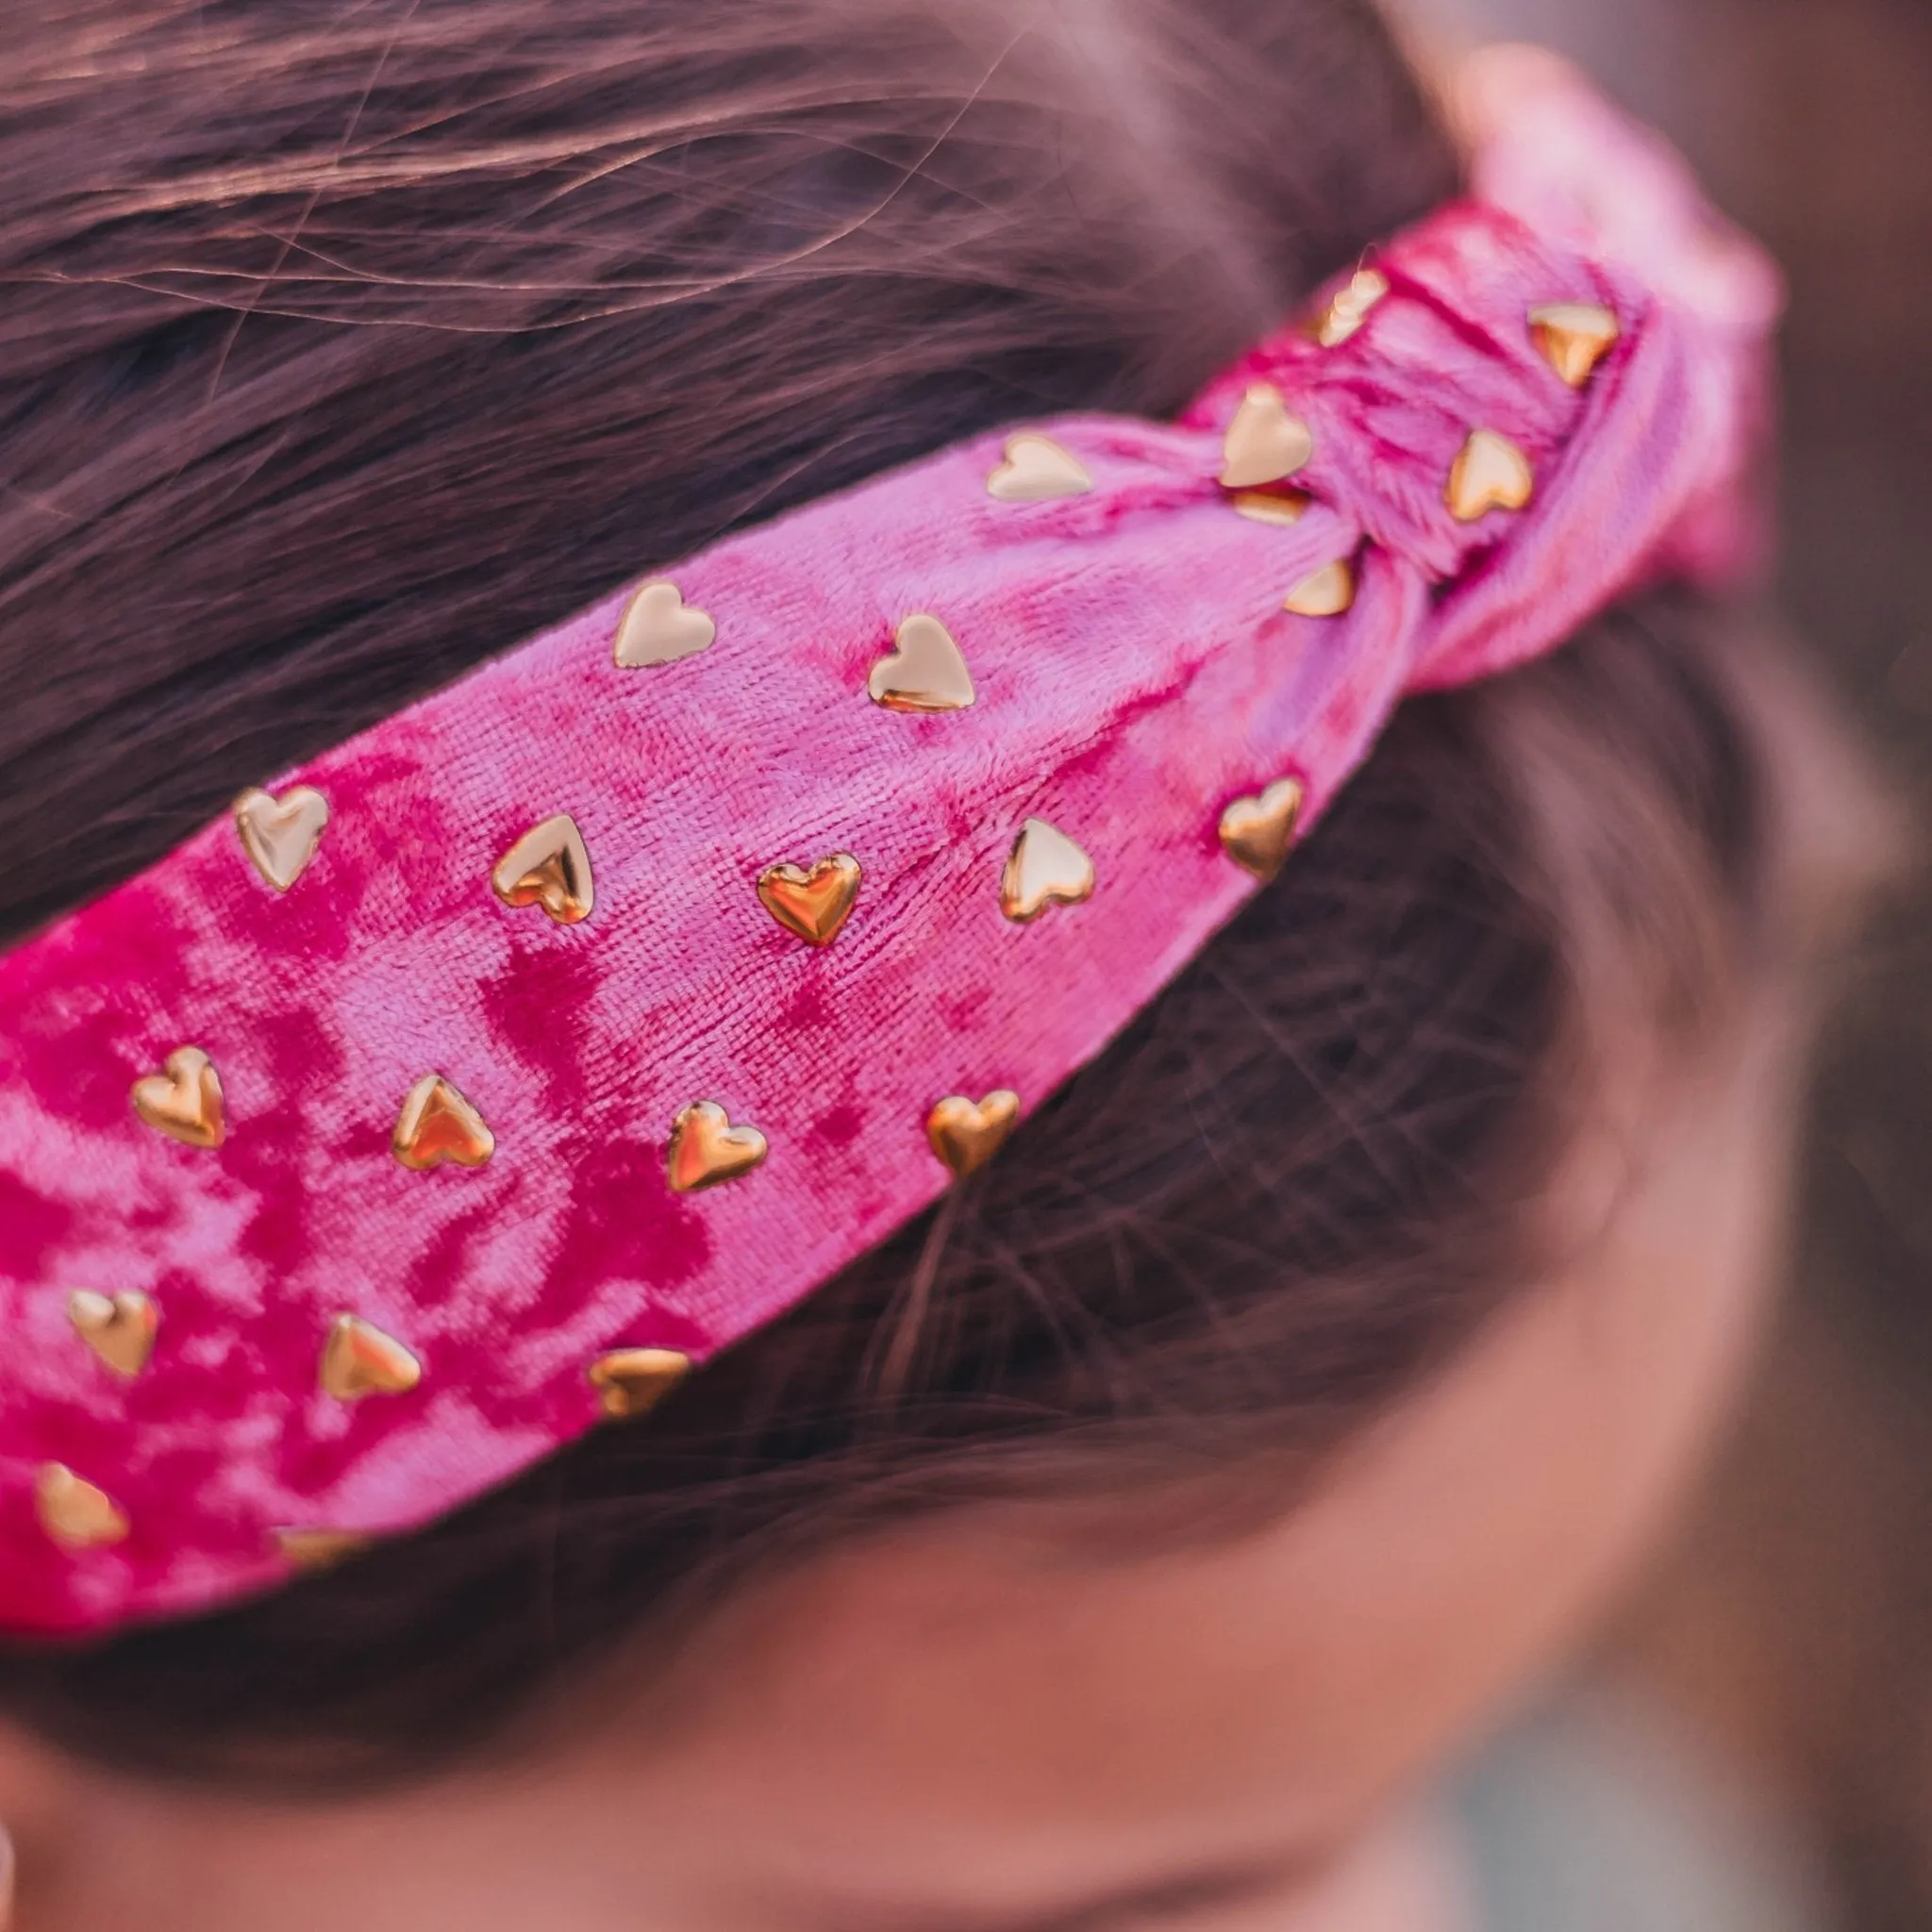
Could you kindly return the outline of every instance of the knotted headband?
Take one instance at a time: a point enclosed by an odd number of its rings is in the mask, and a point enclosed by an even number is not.
[[[1401,696],[1492,674],[1544,651],[1639,582],[1733,568],[1750,533],[1740,504],[1777,286],[1763,259],[1705,212],[1677,162],[1554,66],[1519,54],[1484,68],[1492,134],[1474,164],[1474,193],[1390,244],[1169,425],[1087,416],[970,442],[726,541],[578,617],[258,792],[154,868],[0,960],[0,1626],[70,1633],[220,1604],[366,1538],[422,1525],[612,1415],[638,1414],[680,1370],[758,1328],[928,1203],[1123,1026],[1270,874],[1357,765]]]

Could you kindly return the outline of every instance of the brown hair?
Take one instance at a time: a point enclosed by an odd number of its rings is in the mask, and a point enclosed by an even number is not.
[[[2,933],[18,936],[157,857],[236,793],[630,578],[744,524],[976,429],[1069,408],[1166,411],[1337,267],[1455,189],[1455,158],[1436,117],[1367,0],[1109,0],[928,9],[888,0],[425,0],[316,16],[293,1],[89,0],[28,16],[0,88],[0,441],[12,485],[0,504]],[[1537,1261],[1535,1211],[1588,1062],[1594,989],[1621,975],[1656,1023],[1694,1035],[1737,980],[1760,906],[1765,832],[1752,739],[1692,606],[1663,602],[1608,616],[1565,655],[1485,689],[1412,703],[1296,862],[977,1178],[633,1425],[605,1429],[448,1522],[252,1605],[90,1646],[0,1652],[0,1704],[81,1751],[196,1776],[265,1769],[364,1779],[469,1750],[642,1624],[692,1612],[732,1578],[886,1514],[1021,1484],[1050,1489],[1327,1446],[1458,1345]]]

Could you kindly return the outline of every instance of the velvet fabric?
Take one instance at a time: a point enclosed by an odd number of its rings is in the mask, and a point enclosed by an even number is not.
[[[1257,888],[1216,837],[1224,808],[1291,774],[1305,783],[1313,824],[1405,692],[1485,676],[1551,648],[1592,611],[1649,578],[1734,570],[1750,546],[1742,501],[1777,284],[1759,256],[1704,211],[1678,163],[1551,66],[1511,56],[1483,69],[1490,133],[1470,202],[1445,208],[1376,256],[1391,291],[1352,339],[1329,348],[1287,326],[1173,424],[1087,417],[1042,425],[1092,476],[1090,492],[1023,504],[988,494],[1004,439],[979,439],[658,570],[717,625],[709,649],[646,669],[613,662],[621,593],[281,780],[323,792],[332,816],[311,864],[285,894],[263,883],[226,820],[0,962],[0,1628],[70,1634],[212,1606],[287,1576],[276,1528],[404,1532],[482,1492],[600,1422],[586,1367],[605,1350],[654,1344],[702,1358],[764,1324],[947,1186],[923,1125],[941,1097],[1011,1089],[1030,1110],[1123,1026]],[[1273,381],[1315,432],[1307,512],[1292,526],[1248,520],[1218,483],[1226,424],[1255,381]],[[576,925],[497,899],[491,867],[529,826],[574,814],[594,868],[596,909]],[[958,642],[977,689],[972,708],[912,716],[870,702],[867,676],[910,612],[934,613]],[[487,1166],[410,1172],[391,1152],[404,1096],[428,1073],[453,1081],[495,1135]],[[179,1144],[137,1119],[129,1089],[186,1044],[210,1055],[225,1090],[227,1139],[213,1150]],[[823,949],[782,929],[754,891],[762,868],[844,851],[864,869],[850,923]],[[1091,856],[1098,889],[1024,925],[1002,916],[1001,870],[1027,819],[1046,820]],[[703,1193],[673,1192],[665,1158],[674,1116],[706,1099],[769,1137],[764,1165]],[[317,1381],[326,1329],[344,1311],[365,1318],[420,1358],[419,1387],[345,1403]],[[1444,504],[1450,466],[1475,427],[1512,439],[1535,467],[1532,506],[1459,524]],[[70,1324],[71,1291],[144,1291],[160,1312],[154,1357],[132,1380],[114,1375]],[[1527,311],[1553,301],[1607,305],[1624,333],[1585,389],[1569,388],[1531,343]],[[125,1511],[125,1538],[79,1548],[50,1536],[34,1499],[46,1465],[66,1466]],[[1290,589],[1339,558],[1357,558],[1360,591],[1344,616],[1289,614]]]

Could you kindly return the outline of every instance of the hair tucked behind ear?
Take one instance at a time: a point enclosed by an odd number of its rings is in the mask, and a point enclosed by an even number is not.
[[[0,87],[1,657],[2,928],[16,935],[152,859],[241,789],[720,532],[991,424],[1076,408],[1165,411],[1334,270],[1455,189],[1451,149],[1372,8],[1357,0],[924,8],[879,0],[400,0],[315,25],[300,6],[89,4],[31,18]],[[1660,602],[1605,619],[1568,654],[1490,687],[1412,703],[1303,852],[1111,1049],[1026,1124],[1006,1157],[774,1327],[697,1374],[642,1423],[604,1430],[452,1520],[250,1607],[71,1652],[0,1654],[0,1704],[83,1751],[176,1773],[359,1778],[441,1762],[652,1622],[667,1629],[745,1572],[893,1512],[1019,1487],[1055,1491],[1331,1444],[1454,1350],[1541,1259],[1539,1200],[1588,1077],[1601,991],[1687,1041],[1744,985],[1766,917],[1766,822],[1752,738],[1697,608]]]

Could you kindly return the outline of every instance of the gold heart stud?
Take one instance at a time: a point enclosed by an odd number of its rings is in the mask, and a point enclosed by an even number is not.
[[[1614,312],[1599,304],[1562,303],[1542,306],[1528,312],[1532,344],[1568,386],[1580,390],[1587,386],[1597,366],[1622,337],[1621,324]]]
[[[975,688],[961,651],[942,623],[926,613],[914,613],[900,623],[895,634],[896,652],[875,661],[868,677],[868,692],[874,703],[902,712],[942,712],[967,708],[975,703]]]
[[[1357,272],[1348,283],[1316,317],[1307,331],[1323,347],[1335,347],[1349,340],[1363,326],[1374,308],[1390,293],[1390,283],[1378,270],[1367,267]]]
[[[276,1527],[271,1533],[276,1550],[299,1570],[313,1574],[332,1569],[371,1547],[375,1540],[366,1534],[350,1531]]]
[[[287,892],[305,872],[313,858],[329,819],[329,808],[324,796],[313,789],[298,786],[278,798],[258,788],[244,791],[233,808],[240,840],[246,855],[262,879],[277,892]]]
[[[1239,798],[1224,809],[1219,824],[1220,841],[1228,857],[1264,882],[1279,874],[1292,846],[1305,802],[1305,788],[1299,780],[1286,777],[1267,787],[1258,796]]]
[[[187,1145],[204,1149],[219,1148],[225,1139],[225,1103],[221,1079],[208,1054],[196,1047],[181,1047],[168,1056],[161,1074],[145,1075],[134,1083],[131,1098],[137,1114],[145,1124]]]
[[[754,1126],[732,1126],[727,1111],[715,1102],[698,1101],[682,1109],[674,1122],[668,1154],[668,1178],[673,1191],[682,1193],[698,1191],[743,1175],[761,1165],[769,1153],[766,1137]]]
[[[1314,499],[1307,492],[1290,488],[1274,490],[1247,490],[1232,492],[1226,501],[1238,513],[1252,521],[1272,525],[1291,526],[1300,522]]]
[[[679,1352],[661,1348],[633,1348],[609,1352],[592,1362],[586,1374],[606,1417],[615,1420],[634,1419],[646,1413],[691,1372],[691,1357]]]
[[[1095,888],[1095,871],[1091,858],[1077,843],[1044,820],[1028,817],[1011,849],[1001,878],[1001,908],[1008,920],[1023,924],[1032,922],[1051,904],[1074,904],[1090,899]]]
[[[439,1074],[425,1074],[412,1087],[403,1105],[392,1136],[392,1151],[399,1163],[414,1171],[428,1171],[447,1163],[468,1168],[480,1167],[489,1161],[494,1151],[494,1137],[479,1113],[452,1084]]]
[[[1518,511],[1528,506],[1534,495],[1534,474],[1526,455],[1513,442],[1494,430],[1480,428],[1472,433],[1453,465],[1444,497],[1455,519],[1472,524],[1492,509]]]
[[[641,587],[629,602],[619,624],[613,645],[614,661],[620,668],[634,669],[666,664],[706,651],[716,639],[716,624],[707,612],[686,605],[678,586],[667,580],[656,580]]]
[[[1310,575],[1291,590],[1284,602],[1284,608],[1292,613],[1311,617],[1329,617],[1345,613],[1354,604],[1357,591],[1356,571],[1352,560],[1344,558],[1332,562]]]
[[[976,1103],[964,1096],[948,1096],[932,1108],[925,1124],[928,1141],[939,1159],[959,1179],[981,1169],[994,1157],[1018,1124],[1020,1106],[1019,1095],[1008,1090],[998,1090]]]
[[[1313,457],[1315,445],[1310,426],[1289,409],[1279,391],[1270,384],[1261,383],[1251,386],[1225,432],[1221,485],[1231,490],[1243,490],[1281,481],[1302,470]]]
[[[514,908],[541,905],[554,924],[570,924],[588,919],[594,908],[594,891],[589,855],[578,826],[569,814],[558,814],[540,823],[521,837],[500,859],[491,875],[492,889],[503,903]]]
[[[862,879],[862,870],[854,857],[841,851],[819,861],[808,871],[789,862],[767,867],[758,877],[757,893],[768,911],[785,928],[814,946],[828,946],[837,937],[853,909]]]
[[[125,1540],[131,1527],[126,1514],[104,1491],[59,1462],[42,1464],[35,1476],[36,1513],[44,1531],[63,1548],[76,1552],[112,1546]]]
[[[1054,500],[1089,492],[1093,488],[1091,475],[1074,455],[1050,438],[1033,432],[1011,436],[1005,444],[1003,458],[988,476],[987,494],[1002,502],[1022,503]]]
[[[158,1336],[158,1309],[151,1298],[141,1291],[125,1291],[110,1294],[79,1290],[69,1296],[68,1310],[72,1326],[108,1368],[128,1380],[138,1376],[150,1359]]]
[[[374,1393],[403,1394],[418,1387],[423,1373],[420,1361],[404,1344],[365,1320],[351,1313],[339,1313],[331,1322],[320,1357],[319,1385],[325,1393],[342,1402],[353,1402]]]

